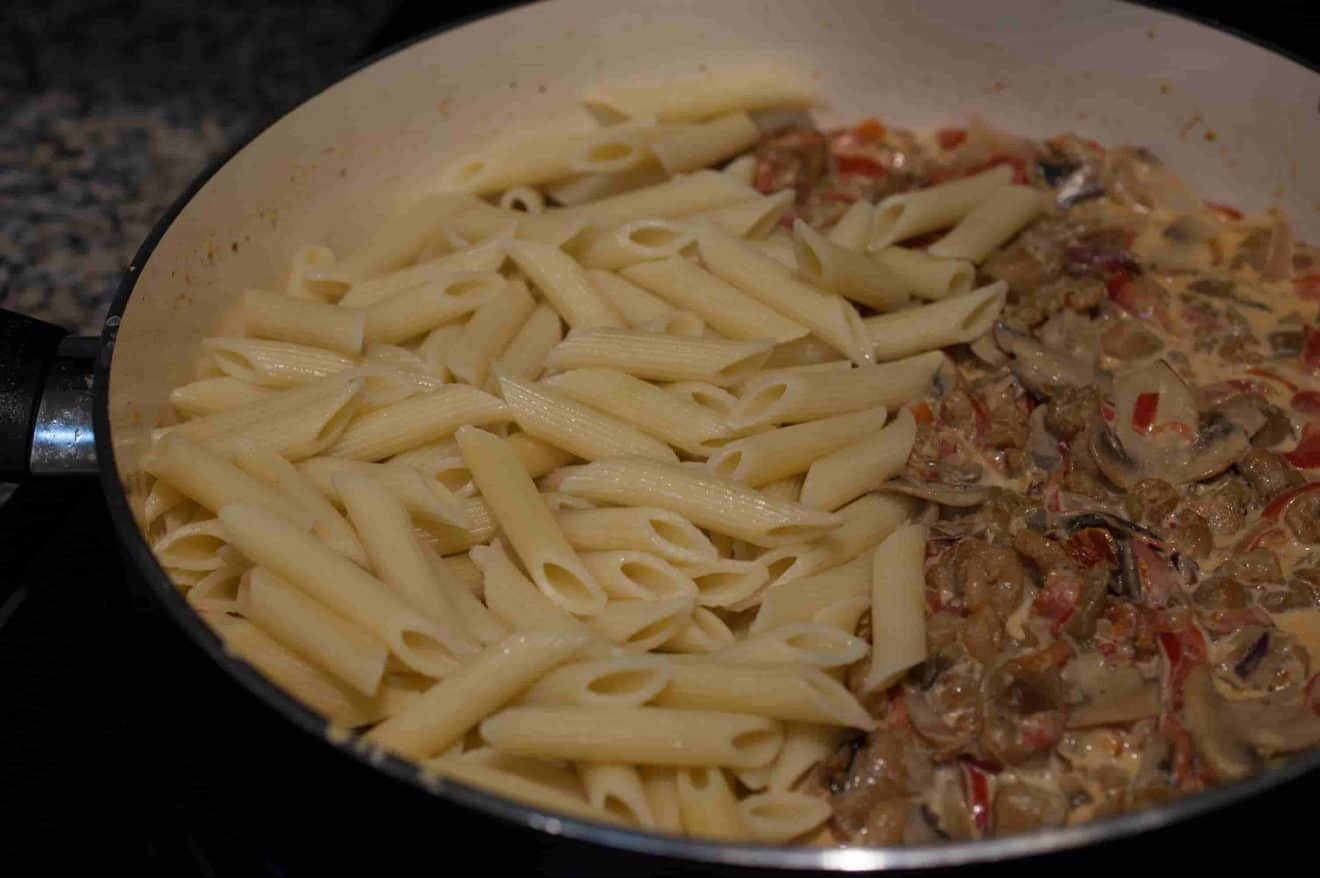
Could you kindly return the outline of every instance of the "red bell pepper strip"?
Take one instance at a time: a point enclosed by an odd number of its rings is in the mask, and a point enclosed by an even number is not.
[[[1134,404],[1131,423],[1134,430],[1143,433],[1150,433],[1154,423],[1159,404],[1160,392],[1145,392],[1138,395]]]
[[[972,824],[980,834],[988,830],[992,814],[989,777],[987,773],[967,760],[961,760],[960,764],[962,768],[964,792],[968,805]]]
[[[967,133],[966,129],[958,128],[940,129],[936,134],[936,141],[940,148],[944,150],[951,150],[955,149],[966,141],[967,137]]]
[[[1290,407],[1299,413],[1307,415],[1320,415],[1320,392],[1308,390],[1306,391],[1299,391],[1293,395],[1290,401]]]
[[[861,176],[873,179],[884,180],[888,175],[888,171],[882,164],[868,157],[860,155],[840,155],[835,158],[837,168],[840,174]]]
[[[1320,468],[1320,426],[1314,423],[1307,423],[1304,428],[1301,440],[1293,450],[1282,455],[1285,460],[1293,466],[1299,469],[1309,469]]]
[[[1277,520],[1280,516],[1296,498],[1305,494],[1320,490],[1320,482],[1314,482],[1288,489],[1276,496],[1261,512],[1262,519]]]

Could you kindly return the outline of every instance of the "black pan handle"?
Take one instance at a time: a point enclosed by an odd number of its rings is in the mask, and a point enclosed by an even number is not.
[[[0,481],[23,481],[28,475],[89,474],[97,471],[92,423],[92,374],[99,343],[95,338],[70,337],[64,328],[0,308]]]

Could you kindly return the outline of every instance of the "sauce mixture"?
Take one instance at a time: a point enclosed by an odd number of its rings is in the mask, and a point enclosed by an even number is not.
[[[873,200],[1005,164],[1013,166],[1015,181],[1051,191],[1058,208],[981,264],[982,281],[1007,280],[1010,301],[993,333],[949,352],[954,364],[931,397],[913,407],[921,428],[899,489],[931,501],[926,583],[928,659],[868,703],[880,730],[846,742],[808,781],[832,806],[836,840],[873,845],[987,837],[1063,825],[1156,804],[1244,776],[1320,740],[1320,341],[1320,251],[1296,240],[1282,216],[1245,217],[1232,207],[1203,202],[1145,148],[1109,148],[1068,134],[1037,144],[975,125],[922,139],[872,120],[836,133],[794,128],[767,136],[757,149],[756,187],[767,193],[791,186],[798,196],[789,217],[828,227],[857,199]]]

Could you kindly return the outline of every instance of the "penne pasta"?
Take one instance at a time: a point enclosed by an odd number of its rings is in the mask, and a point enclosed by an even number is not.
[[[835,751],[839,743],[840,733],[836,728],[814,724],[793,723],[786,725],[784,743],[769,772],[768,786],[771,791],[784,792],[792,790],[813,767]]]
[[[852,203],[844,214],[830,230],[827,237],[833,243],[848,250],[861,252],[865,250],[869,241],[870,233],[873,222],[875,205],[863,199]]]
[[[515,241],[506,245],[509,256],[573,329],[590,329],[600,327],[623,327],[623,322],[590,282],[582,267],[560,249],[544,244],[526,241]]]
[[[696,222],[710,222],[727,232],[741,238],[760,240],[769,237],[779,226],[780,220],[793,202],[795,193],[791,190],[783,190],[760,198],[742,202],[698,214],[691,219]]]
[[[341,372],[355,365],[354,359],[326,350],[288,342],[278,342],[256,339],[216,337],[203,340],[202,347],[213,363],[226,375],[245,382],[271,388],[287,388]]]
[[[521,572],[500,543],[472,551],[473,559],[482,569],[484,576],[484,595],[487,606],[505,625],[516,631],[562,631],[585,636],[589,642],[583,653],[593,654],[613,652],[613,648],[603,637],[545,595]]]
[[[616,822],[615,815],[592,807],[580,793],[568,792],[512,772],[489,767],[463,757],[446,757],[429,761],[427,769],[446,779],[455,781],[513,801],[552,813],[558,813],[595,822]]]
[[[579,764],[578,769],[588,802],[595,808],[612,815],[622,824],[647,828],[655,827],[655,822],[636,766],[623,763],[595,763],[585,762]]]
[[[391,294],[362,309],[365,319],[365,340],[374,343],[399,343],[425,335],[439,326],[471,313],[506,289],[506,280],[496,272],[453,272],[440,281],[413,286]]]
[[[369,461],[378,461],[452,435],[460,426],[488,424],[510,419],[509,408],[497,398],[471,387],[459,385],[448,385],[377,410],[356,419],[327,451],[330,456]]]
[[[700,170],[735,156],[756,143],[760,137],[760,130],[747,113],[740,110],[699,124],[665,127],[662,134],[650,142],[650,149],[663,168],[670,174],[675,174]]]
[[[1007,283],[998,281],[962,295],[953,296],[934,303],[867,318],[865,324],[873,346],[876,361],[885,362],[973,340],[989,331],[1002,311],[1006,300]]]
[[[495,295],[476,310],[446,352],[445,363],[450,373],[462,382],[477,386],[483,385],[489,373],[491,364],[511,341],[537,305],[522,282],[506,284],[503,291]]]
[[[653,700],[668,684],[672,676],[670,666],[662,658],[638,654],[610,657],[566,664],[548,673],[523,694],[520,704],[563,704],[587,706],[640,706]]]
[[[628,550],[648,553],[672,562],[689,564],[701,561],[714,561],[718,555],[715,547],[701,531],[682,516],[659,508],[633,507],[579,510],[560,513],[557,520],[565,536],[574,548],[587,551]]]
[[[997,190],[1009,184],[1012,174],[1011,167],[999,165],[972,176],[944,183],[921,190],[890,195],[877,203],[868,249],[879,250],[906,239],[955,225]]]
[[[366,339],[366,314],[360,310],[294,298],[263,290],[249,290],[239,299],[238,318],[247,336],[296,343],[348,355],[359,355]]]
[[[549,198],[557,204],[570,207],[600,200],[623,193],[661,183],[668,177],[661,167],[654,164],[646,164],[627,170],[609,173],[586,174],[577,176],[542,187]]]
[[[678,597],[696,597],[697,587],[690,577],[664,560],[648,553],[634,550],[583,551],[580,556],[585,566],[612,600],[655,600]]]
[[[906,291],[912,296],[926,300],[933,301],[968,292],[972,289],[976,271],[971,262],[959,259],[939,258],[919,250],[896,247],[887,247],[872,254],[875,261],[885,266],[901,281]]]
[[[316,458],[300,463],[298,470],[326,499],[345,506],[337,479],[347,475],[370,479],[386,490],[401,503],[409,515],[418,521],[429,525],[465,528],[473,525],[463,501],[438,482],[424,478],[417,470],[397,463],[377,464],[338,458]]]
[[[443,224],[471,204],[472,199],[466,195],[442,194],[426,196],[386,220],[358,247],[326,268],[307,272],[310,279],[349,286],[365,279],[390,272],[409,264],[437,233]]]
[[[653,702],[659,706],[695,710],[726,710],[776,719],[816,723],[863,729],[874,728],[875,722],[856,699],[842,684],[819,669],[793,665],[720,663],[718,655],[689,662],[673,663],[670,683]]]
[[[595,269],[588,271],[588,277],[599,293],[622,318],[629,328],[639,328],[674,312],[675,308],[652,293],[612,272]]]
[[[860,601],[863,609],[870,604],[872,553],[868,553],[847,563],[815,574],[779,583],[765,592],[750,630],[753,635],[776,629],[789,623],[819,621],[818,614],[839,603]]]
[[[586,368],[614,369],[641,378],[660,381],[704,381],[716,384],[727,384],[760,367],[770,353],[771,342],[737,341],[687,338],[635,330],[597,329],[589,331],[574,331],[551,351],[546,361],[547,367],[564,370]]]
[[[341,291],[337,284],[328,284],[311,279],[308,274],[330,267],[335,261],[335,254],[330,248],[319,244],[309,244],[298,248],[290,262],[290,266],[285,285],[285,294],[293,298],[319,302],[334,299]]]
[[[543,213],[545,208],[544,197],[537,189],[523,185],[508,188],[499,198],[498,205],[502,209],[518,211],[531,214],[538,214]]]
[[[655,506],[682,515],[694,524],[762,546],[772,546],[810,539],[832,530],[841,521],[838,517],[807,509],[797,504],[771,500],[748,488],[683,466],[638,458],[623,458],[567,468],[558,490],[595,500],[629,506]]]
[[[170,530],[150,545],[162,566],[177,570],[209,572],[226,566],[223,558],[216,553],[225,543],[225,533],[217,519],[207,519]]]
[[[592,229],[580,236],[572,245],[571,252],[581,265],[598,270],[617,270],[637,263],[673,257],[693,245],[695,238],[692,232],[674,221],[662,219],[641,219],[630,221],[614,228]]]
[[[750,796],[738,802],[737,807],[740,823],[749,838],[759,842],[774,844],[784,844],[804,836],[818,828],[828,820],[831,814],[830,804],[819,797],[803,793],[780,790],[773,790]]]
[[[174,389],[169,396],[170,403],[179,414],[195,418],[232,410],[247,405],[267,400],[274,394],[273,390],[225,375],[218,377],[197,380]]]
[[[713,170],[699,172],[677,176],[665,182],[564,209],[562,214],[582,222],[604,227],[616,226],[637,219],[667,219],[685,216],[756,198],[757,191]]]
[[[798,622],[788,624],[741,640],[712,656],[713,660],[742,664],[799,664],[822,668],[844,667],[864,658],[870,650],[865,641],[835,627],[815,622]]]
[[[500,389],[518,425],[530,435],[585,460],[595,460],[620,456],[633,455],[667,461],[676,461],[677,457],[668,445],[643,433],[625,422],[576,401],[558,392],[549,385],[521,381],[505,376],[498,376]]]
[[[555,603],[579,615],[592,615],[604,609],[607,597],[576,555],[538,494],[536,487],[505,440],[475,428],[464,428],[457,433],[459,446],[485,502],[537,587]]]
[[[728,443],[710,456],[707,465],[712,473],[722,478],[750,485],[754,487],[808,470],[816,461],[870,433],[880,430],[885,425],[886,409],[880,407],[835,416],[771,430]]]
[[[406,710],[384,721],[368,732],[367,739],[395,752],[415,758],[425,758],[441,753],[464,734],[553,668],[569,660],[587,642],[583,636],[562,632],[518,632],[491,646],[447,678],[434,685]]]
[[[501,240],[495,240],[423,261],[408,267],[355,282],[339,300],[339,305],[365,308],[397,294],[425,287],[443,287],[459,277],[472,273],[485,274],[499,271],[507,257]]]
[[[799,273],[824,289],[836,293],[880,311],[890,310],[907,302],[909,298],[907,284],[884,264],[867,256],[864,252],[840,246],[798,218],[793,224],[793,242],[796,265]]]
[[[497,368],[510,377],[532,381],[538,379],[543,371],[546,356],[562,339],[562,329],[559,316],[551,306],[541,302],[534,309],[497,360]]]
[[[683,830],[696,837],[725,841],[734,841],[746,838],[747,831],[743,824],[736,797],[725,772],[719,767],[694,767],[681,769],[676,772],[678,804]]]
[[[676,597],[640,600],[610,600],[603,609],[589,618],[586,624],[615,643],[632,650],[649,651],[675,636],[687,623],[694,606],[694,597],[690,594]]]
[[[566,759],[593,762],[622,762],[648,765],[753,767],[768,764],[780,747],[782,736],[781,724],[767,718],[725,712],[636,707],[546,705],[508,708],[481,723],[481,736],[499,751],[545,759]]]
[[[807,473],[799,502],[813,508],[832,511],[879,487],[905,469],[916,435],[916,423],[910,411],[904,408],[890,425],[877,432],[815,461]]]
[[[799,324],[858,364],[871,360],[870,344],[855,308],[838,295],[825,292],[795,279],[779,265],[742,241],[707,223],[698,231],[698,245],[703,262],[711,272]]]
[[[712,653],[723,649],[735,642],[735,636],[726,623],[713,611],[705,607],[698,606],[694,609],[688,624],[679,630],[677,634],[660,645],[659,649],[673,653]]]
[[[501,242],[500,247],[511,237],[561,248],[589,227],[587,220],[564,210],[546,212],[534,215],[501,208],[477,201],[451,219],[449,229],[464,242]]]
[[[769,573],[764,565],[751,561],[722,557],[711,560],[705,560],[684,565],[683,569],[696,585],[698,595],[697,600],[702,606],[729,607],[741,603],[760,591],[769,582]]]
[[[659,831],[671,833],[681,832],[682,828],[677,786],[676,769],[652,766],[639,766],[639,772],[655,824],[654,828]]]
[[[807,332],[806,327],[685,259],[671,258],[666,260],[637,264],[624,270],[623,277],[649,290],[672,306],[698,314],[714,329],[730,339],[755,341],[767,339],[782,342],[803,337]]]
[[[1007,242],[1030,222],[1049,208],[1050,202],[1045,194],[1029,186],[1012,185],[999,188],[967,214],[951,231],[926,250],[932,256],[949,259],[962,259],[979,263],[993,250]]]
[[[737,402],[737,398],[727,390],[706,382],[689,381],[672,383],[664,386],[666,392],[718,415],[727,415]]]
[[[927,529],[920,525],[909,525],[892,532],[874,552],[872,567],[871,621],[873,645],[870,670],[863,685],[866,692],[874,692],[888,688],[903,672],[926,659],[925,584],[924,566]]]

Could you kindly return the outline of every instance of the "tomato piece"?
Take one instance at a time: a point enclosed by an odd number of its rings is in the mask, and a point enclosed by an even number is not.
[[[1168,681],[1171,700],[1175,708],[1181,708],[1184,684],[1193,667],[1197,664],[1205,662],[1208,654],[1205,638],[1196,628],[1189,624],[1175,631],[1161,631],[1158,635],[1158,640],[1167,662],[1169,670]]]
[[[1102,564],[1113,568],[1117,563],[1117,556],[1112,535],[1102,528],[1084,528],[1072,534],[1064,544],[1065,550],[1073,561],[1084,568]]]
[[[1320,371],[1320,329],[1308,326],[1305,330],[1305,338],[1301,356],[1302,365],[1310,371]]]
[[[927,402],[923,400],[911,405],[910,409],[917,424],[924,424],[929,423],[933,420],[934,416],[930,406]]]
[[[1308,301],[1320,301],[1320,273],[1312,273],[1294,278],[1293,283],[1294,291],[1298,298]]]
[[[1290,405],[1293,410],[1306,415],[1320,415],[1320,391],[1297,391],[1291,398]]]
[[[863,142],[883,141],[887,134],[887,128],[879,119],[872,117],[861,122],[852,129],[853,136]]]
[[[1244,215],[1241,211],[1229,205],[1211,201],[1204,202],[1207,207],[1228,221],[1235,222],[1243,219]]]
[[[1159,404],[1160,392],[1143,392],[1137,396],[1134,404],[1131,422],[1134,430],[1144,433],[1150,433],[1154,423]]]
[[[1130,283],[1132,278],[1131,273],[1125,268],[1120,267],[1114,270],[1105,283],[1107,293],[1110,299],[1121,305],[1123,304],[1120,300],[1121,293]]]
[[[861,176],[871,179],[885,179],[888,175],[888,171],[883,165],[871,158],[860,155],[838,155],[835,160],[839,174]]]
[[[991,816],[991,801],[989,775],[979,767],[965,759],[960,761],[963,777],[964,796],[968,804],[972,824],[980,832],[985,832],[989,828]]]
[[[967,133],[966,129],[960,128],[945,128],[936,132],[936,141],[940,148],[944,150],[951,150],[955,149],[966,141],[967,137]]]
[[[1312,422],[1304,427],[1302,439],[1294,450],[1283,454],[1284,459],[1293,466],[1300,469],[1307,469],[1320,468],[1320,426]]]

